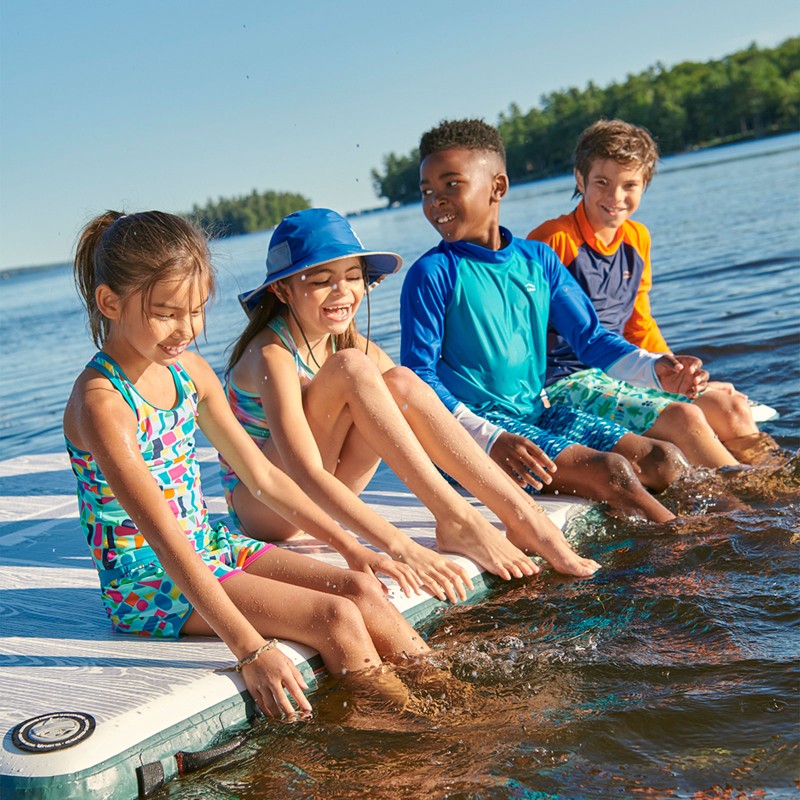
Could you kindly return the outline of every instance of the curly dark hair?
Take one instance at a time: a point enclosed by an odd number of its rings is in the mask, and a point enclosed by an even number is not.
[[[419,151],[421,160],[434,153],[457,148],[495,152],[505,164],[505,150],[498,129],[479,119],[443,121],[436,127],[424,133],[420,140]]]

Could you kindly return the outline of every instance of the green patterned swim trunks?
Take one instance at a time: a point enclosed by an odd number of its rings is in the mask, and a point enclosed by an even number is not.
[[[609,376],[600,369],[590,368],[575,373],[559,380],[547,387],[547,395],[551,403],[571,406],[615,422],[637,434],[644,434],[655,422],[661,412],[673,402],[691,402],[687,397],[651,388],[637,387]]]

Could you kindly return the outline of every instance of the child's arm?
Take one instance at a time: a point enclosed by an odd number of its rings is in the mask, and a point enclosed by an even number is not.
[[[197,611],[240,661],[266,644],[265,640],[237,608],[195,551],[178,524],[141,455],[136,437],[137,422],[132,410],[107,380],[88,369],[77,383],[65,415],[65,433],[72,443],[92,454],[113,492],[145,540],[154,550],[166,572]],[[298,670],[279,650],[275,649],[262,654],[242,672],[247,688],[264,713],[270,716],[294,713],[283,689],[292,696],[303,711],[310,711],[310,706],[302,691],[306,686]]]
[[[431,260],[415,264],[406,276],[401,295],[401,362],[432,387],[444,404],[481,447],[514,481],[522,485],[529,484],[538,489],[542,488],[542,482],[550,483],[556,466],[543,451],[527,439],[504,430],[471,411],[450,392],[439,379],[436,368],[441,356],[446,307],[452,294],[452,282],[451,265],[435,264]]]

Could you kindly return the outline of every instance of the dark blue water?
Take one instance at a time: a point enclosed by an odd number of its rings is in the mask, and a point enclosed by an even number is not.
[[[597,558],[605,567],[592,581],[574,581],[548,572],[527,582],[500,586],[478,605],[448,609],[423,629],[440,661],[454,675],[448,687],[427,693],[424,714],[338,718],[324,693],[315,719],[304,724],[260,724],[248,743],[225,763],[164,789],[163,797],[264,798],[779,798],[797,797],[800,704],[798,700],[798,476],[787,472],[766,478],[702,472],[666,494],[665,502],[688,517],[663,528],[590,516],[576,531],[584,554]],[[654,311],[673,350],[701,355],[712,373],[776,408],[782,417],[763,426],[790,452],[800,445],[800,134],[670,158],[664,162],[637,215],[654,233]],[[11,274],[0,282],[0,458],[61,449],[60,417],[72,380],[93,352],[67,266]],[[244,319],[234,295],[261,282],[268,233],[217,242],[221,294],[209,313],[207,339],[199,348],[218,370]],[[400,252],[408,262],[437,241],[417,207],[370,214],[353,221],[366,246]],[[515,187],[503,205],[503,223],[521,236],[544,219],[570,210],[572,181],[568,176]],[[387,279],[373,295],[372,334],[395,358],[399,350],[399,276]]]

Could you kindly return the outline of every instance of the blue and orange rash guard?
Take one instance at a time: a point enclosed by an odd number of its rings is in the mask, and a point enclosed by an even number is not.
[[[637,384],[658,386],[653,370],[654,359],[617,335],[603,328],[589,299],[559,261],[552,249],[540,243],[514,238],[507,229],[500,229],[506,245],[496,252],[464,241],[440,244],[420,257],[407,272],[401,292],[401,362],[432,386],[447,408],[454,413],[462,403],[478,416],[493,411],[513,416],[536,416],[543,406],[541,396],[546,370],[546,337],[548,318],[585,362],[607,371],[619,362],[619,377],[644,378]]]
[[[618,230],[612,242],[607,247],[598,239],[587,218],[582,201],[573,212],[545,222],[528,234],[528,239],[541,241],[552,248],[591,300],[604,327],[621,335],[637,346],[655,353],[671,352],[651,312],[649,293],[652,286],[652,272],[650,260],[650,235],[645,225],[628,219]],[[586,366],[566,340],[551,327],[548,336],[548,356],[547,385]]]

